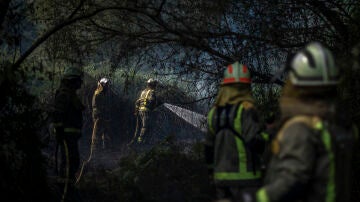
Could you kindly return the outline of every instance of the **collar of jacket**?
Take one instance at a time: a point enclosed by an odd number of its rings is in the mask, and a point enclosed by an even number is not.
[[[335,112],[335,107],[334,103],[333,103],[323,100],[310,99],[306,100],[296,98],[288,97],[281,97],[279,102],[282,115],[282,120],[285,120],[292,117],[299,115],[313,116],[317,116],[323,119],[329,120],[333,119]]]
[[[215,106],[224,106],[228,104],[231,105],[239,103],[243,101],[248,101],[254,104],[254,100],[251,94],[251,89],[249,84],[244,84],[239,83],[235,84],[221,85],[215,102]]]

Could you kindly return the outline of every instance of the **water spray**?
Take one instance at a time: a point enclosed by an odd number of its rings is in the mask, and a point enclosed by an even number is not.
[[[188,123],[192,125],[197,128],[203,132],[205,132],[207,131],[207,127],[206,123],[207,119],[206,116],[203,115],[193,111],[180,107],[168,103],[164,103],[163,105],[172,112],[176,114],[176,115],[180,117]]]

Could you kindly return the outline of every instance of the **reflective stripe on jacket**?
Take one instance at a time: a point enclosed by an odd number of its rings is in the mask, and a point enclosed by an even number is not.
[[[109,118],[110,111],[109,102],[109,97],[108,93],[107,93],[102,90],[97,89],[94,93],[92,99],[92,114],[93,120],[98,119],[96,118],[104,119],[106,119],[105,120]]]
[[[208,123],[209,133],[207,137],[206,144],[207,147],[211,147],[214,151],[212,161],[207,163],[213,164],[214,170],[214,179],[217,184],[230,185],[259,185],[261,176],[260,169],[260,160],[258,154],[262,152],[260,148],[256,148],[256,144],[263,145],[258,143],[263,141],[261,135],[259,123],[256,119],[257,115],[255,110],[250,102],[244,102],[237,105],[229,105],[225,107],[213,107],[208,114]]]
[[[326,122],[315,116],[310,116],[301,115],[291,118],[286,122],[278,133],[272,144],[272,150],[273,156],[269,166],[264,185],[257,193],[257,202],[289,201],[320,202],[345,202],[349,201],[350,184],[351,173],[349,167],[351,165],[352,135],[339,127],[331,126]]]
[[[142,91],[140,97],[138,101],[139,103],[138,110],[141,111],[145,111],[152,110],[155,104],[156,100],[155,95],[155,91],[152,89],[146,89]]]

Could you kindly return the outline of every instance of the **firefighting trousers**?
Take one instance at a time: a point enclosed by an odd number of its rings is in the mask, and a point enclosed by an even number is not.
[[[64,179],[67,178],[66,173],[67,165],[69,169],[69,176],[68,176],[70,181],[75,181],[76,177],[76,173],[79,168],[80,164],[80,158],[78,144],[78,138],[76,137],[66,137],[65,139],[67,149],[63,143],[59,143],[60,147],[61,160],[60,165],[60,171],[59,173],[60,177]],[[67,160],[69,164],[68,166],[67,164]]]

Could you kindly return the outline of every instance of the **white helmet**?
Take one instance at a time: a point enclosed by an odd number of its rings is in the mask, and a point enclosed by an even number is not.
[[[151,78],[147,80],[147,86],[151,88],[155,88],[157,86],[158,82],[156,79]]]
[[[147,84],[155,84],[158,82],[156,81],[158,80],[151,78],[147,80]]]
[[[101,84],[103,86],[108,84],[109,83],[109,79],[104,77],[105,78],[101,78],[99,82],[99,84]]]
[[[309,44],[302,50],[297,53],[292,59],[290,63],[290,67],[289,78],[292,84],[296,86],[321,86],[334,85],[338,83],[339,77],[339,70],[335,64],[333,56],[331,52],[318,42],[314,42]]]

